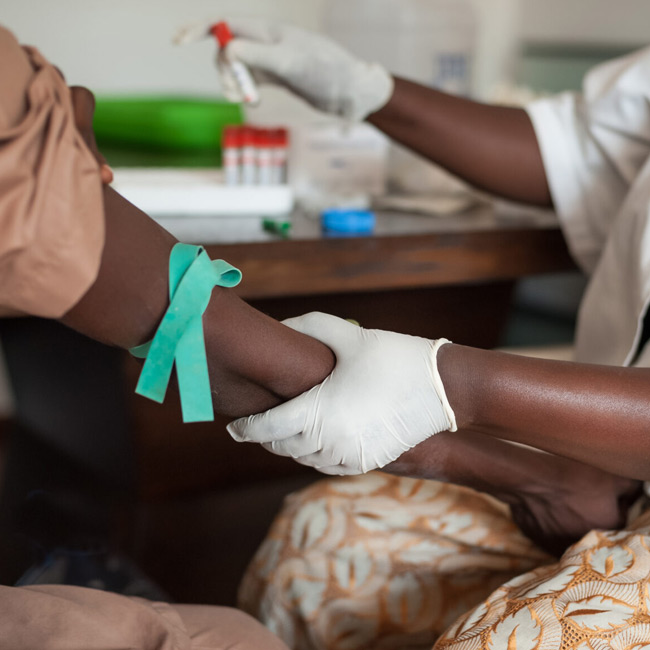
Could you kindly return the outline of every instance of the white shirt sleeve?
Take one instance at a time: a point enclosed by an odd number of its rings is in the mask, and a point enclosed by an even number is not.
[[[534,102],[527,107],[537,135],[552,196],[572,253],[587,272],[592,272],[600,256],[610,230],[632,184],[650,154],[650,47],[625,57],[608,62],[593,69],[585,78],[582,94],[567,93]]]

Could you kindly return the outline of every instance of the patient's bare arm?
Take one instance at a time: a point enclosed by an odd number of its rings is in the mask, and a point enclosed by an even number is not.
[[[238,298],[233,291],[216,287],[204,318],[204,326],[215,408],[220,412],[235,416],[259,412],[301,393],[324,379],[334,367],[334,356],[327,346],[289,328],[257,311]],[[101,342],[129,349],[151,338],[168,306],[168,263],[171,250],[177,242],[175,238],[111,188],[106,186],[104,194],[106,241],[98,278],[83,298],[62,320],[67,325]]]
[[[245,415],[264,410],[301,393],[322,381],[334,369],[333,353],[321,343],[286,327],[249,306],[230,290],[217,287],[213,291],[211,301],[204,315],[204,329],[214,406],[218,412],[234,416]],[[168,272],[169,254],[178,240],[108,186],[104,186],[105,245],[97,280],[78,304],[63,317],[62,321],[74,329],[101,342],[130,349],[152,338],[168,306]],[[96,146],[92,123],[95,104],[93,94],[85,88],[77,87],[71,89],[76,126],[98,161],[101,181],[106,184],[112,180],[112,173]]]

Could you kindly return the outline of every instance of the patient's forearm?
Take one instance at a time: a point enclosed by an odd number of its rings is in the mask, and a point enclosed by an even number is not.
[[[235,416],[246,415],[264,410],[301,393],[321,382],[334,368],[334,357],[330,349],[314,339],[299,333],[258,311],[240,299],[231,290],[216,288],[204,319],[204,325],[215,407],[221,412]]]
[[[98,341],[124,348],[130,348],[148,340],[152,337],[168,305],[168,267],[169,255],[177,240],[145,214],[127,201],[110,187],[104,187],[105,243],[97,280],[78,304],[63,317],[62,321],[74,329]]]
[[[214,403],[217,411],[233,415],[243,415],[258,412],[300,393],[323,380],[333,370],[334,356],[326,346],[285,326],[253,309],[229,290],[216,288],[204,317],[205,337]],[[129,348],[149,340],[153,335],[168,306],[168,271],[169,255],[177,240],[142,212],[109,187],[104,189],[106,232],[106,240],[98,279],[83,298],[61,321],[89,337],[108,344]]]

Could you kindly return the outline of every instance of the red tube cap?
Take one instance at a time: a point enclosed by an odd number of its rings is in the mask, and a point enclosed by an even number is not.
[[[222,48],[226,47],[230,41],[234,38],[232,33],[227,23],[222,21],[212,26],[210,30],[213,35],[217,40],[219,44]]]
[[[236,125],[227,125],[223,131],[223,146],[237,148],[242,146],[243,139],[242,135],[242,130],[240,126]]]

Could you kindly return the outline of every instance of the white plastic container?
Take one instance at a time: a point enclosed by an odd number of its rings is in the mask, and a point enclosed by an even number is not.
[[[451,92],[467,95],[473,91],[473,66],[477,36],[476,14],[472,0],[329,0],[325,8],[324,21],[325,31],[352,52],[367,60],[379,62],[394,74]]]
[[[328,0],[324,15],[324,31],[345,47],[367,61],[379,62],[393,74],[451,93],[466,96],[474,95],[474,68],[477,39],[477,15],[473,0]],[[421,194],[456,192],[460,189],[440,168],[391,143],[388,166],[388,181],[394,191]]]
[[[344,125],[330,121],[293,127],[290,166],[291,185],[301,206],[309,210],[319,210],[333,206],[366,207],[371,196],[379,196],[385,192],[388,139],[372,126],[363,123],[359,124]]]

